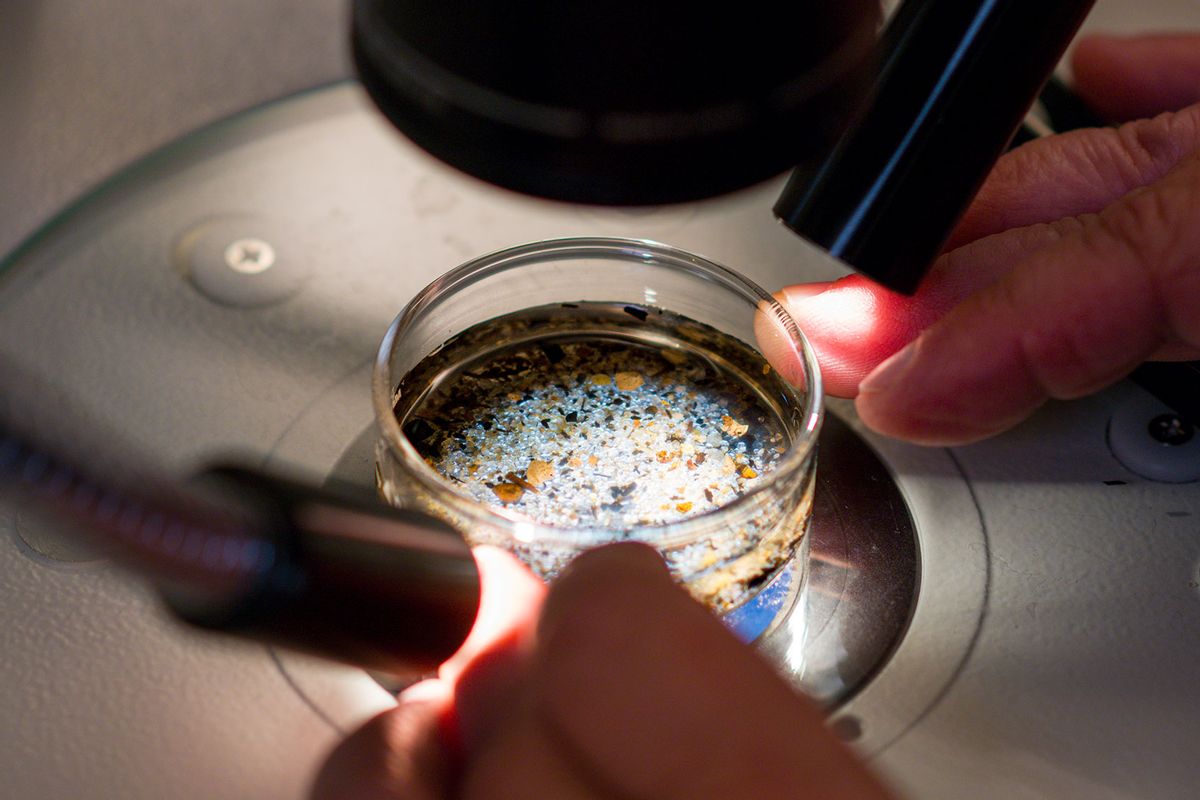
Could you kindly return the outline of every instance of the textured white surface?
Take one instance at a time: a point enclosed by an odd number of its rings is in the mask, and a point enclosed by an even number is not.
[[[0,253],[6,252],[63,205],[131,161],[197,127],[271,99],[349,75],[348,3],[338,0],[106,0],[92,3],[75,0],[38,0],[34,2],[5,2],[0,9],[0,185]]]
[[[262,648],[187,634],[164,618],[153,599],[104,567],[58,568],[30,560],[6,539],[0,549],[0,571],[4,576],[0,677],[6,689],[0,693],[0,761],[5,777],[0,796],[16,798],[292,798],[302,796],[313,765],[337,737],[287,685],[286,680]]]
[[[1193,752],[1200,699],[1193,668],[1200,653],[1200,598],[1196,584],[1200,545],[1200,485],[1151,483],[1128,472],[1107,452],[1104,433],[1113,407],[1138,389],[1125,386],[1086,401],[1054,406],[1007,437],[955,452],[975,492],[987,531],[991,562],[989,597],[979,639],[958,681],[925,720],[887,751],[882,762],[910,788],[913,797],[948,797],[1065,798],[1178,798],[1193,796],[1200,774]]]

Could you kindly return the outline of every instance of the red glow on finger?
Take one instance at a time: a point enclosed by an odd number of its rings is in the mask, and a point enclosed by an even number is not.
[[[859,382],[882,361],[916,337],[929,318],[928,308],[915,298],[894,293],[856,275],[836,282],[820,293],[813,294],[803,287],[785,289],[780,296],[812,345],[822,370],[826,391],[835,396],[852,397],[856,395]],[[787,358],[777,349],[767,357]]]
[[[477,547],[473,552],[480,573],[481,587],[480,607],[472,630],[460,649],[439,669],[439,677],[453,685],[471,664],[485,654],[517,646],[536,622],[546,591],[546,585],[508,552],[494,547]]]
[[[528,654],[532,648],[535,629],[547,589],[544,583],[508,552],[495,547],[477,547],[473,551],[481,579],[480,608],[473,628],[463,645],[439,670],[439,678],[453,691],[454,703],[442,720],[443,740],[452,753],[468,752],[504,714],[503,709],[511,700],[525,670]]]
[[[755,338],[761,352],[771,366],[788,383],[802,389],[807,389],[804,367],[805,356],[802,348],[791,332],[794,321],[781,304],[762,302],[754,319]]]

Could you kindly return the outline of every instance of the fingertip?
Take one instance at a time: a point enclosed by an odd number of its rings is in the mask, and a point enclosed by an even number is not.
[[[481,603],[476,622],[463,646],[439,670],[440,683],[453,688],[453,709],[446,715],[443,728],[446,741],[456,752],[469,750],[485,737],[505,709],[523,676],[529,653],[532,648],[536,623],[546,592],[545,584],[510,553],[500,548],[481,546],[473,549],[481,580]]]
[[[1090,78],[1098,71],[1109,71],[1113,62],[1122,60],[1121,48],[1132,38],[1111,32],[1097,31],[1080,36],[1072,47],[1069,57],[1072,72],[1077,82],[1082,74],[1085,83],[1091,83]]]
[[[788,309],[781,291],[773,295],[775,303],[761,302],[754,318],[754,331],[759,350],[770,366],[787,383],[803,390],[807,388],[806,362],[808,357],[803,346],[792,331],[799,330],[806,341],[808,339],[800,325]]]
[[[463,645],[439,670],[439,676],[453,686],[458,676],[473,660],[486,651],[517,646],[532,628],[546,593],[546,585],[509,552],[497,547],[482,546],[472,549],[480,575],[481,589],[480,605],[475,623]]]
[[[1102,58],[1108,54],[1114,46],[1118,46],[1120,41],[1118,36],[1110,32],[1092,32],[1079,37],[1073,46],[1070,58],[1073,68],[1081,61],[1089,63],[1098,57]]]
[[[881,361],[911,340],[937,309],[922,301],[890,291],[856,274],[825,285],[817,292],[812,285],[788,286],[778,295],[807,338],[819,362],[825,392],[831,396],[853,398],[858,394],[860,381]]]
[[[1072,49],[1069,57],[1075,91],[1085,103],[1106,119],[1120,122],[1131,117],[1121,108],[1128,104],[1123,85],[1127,79],[1121,64],[1123,59],[1119,49],[1121,39],[1111,34],[1090,34],[1080,38]]]
[[[1085,102],[1104,118],[1114,121],[1124,121],[1179,110],[1200,100],[1200,35],[1185,33],[1154,33],[1130,35],[1094,34],[1081,38],[1072,50],[1071,61],[1076,91]]]
[[[775,299],[789,314],[803,333],[817,362],[817,368],[821,374],[823,392],[838,397],[854,397],[859,376],[854,368],[847,369],[847,357],[836,352],[836,347],[831,340],[833,335],[827,323],[824,307],[829,303],[823,303],[819,298],[834,286],[834,282],[819,282],[789,286],[773,294]],[[771,365],[793,385],[799,385],[803,377],[802,354],[793,348],[784,347],[777,343],[766,344],[769,340],[759,332],[758,339]]]
[[[628,590],[675,591],[675,586],[660,553],[644,543],[630,541],[612,544],[586,551],[574,559],[556,580],[545,601],[538,630],[539,636],[544,639],[551,638],[560,627],[574,623],[580,605],[593,603],[607,596]]]
[[[653,547],[645,543],[637,541],[626,541],[606,545],[588,550],[572,561],[560,578],[575,581],[583,580],[585,575],[589,579],[597,575],[607,578],[614,572],[632,572],[649,577],[656,576],[660,577],[669,575],[661,554]]]

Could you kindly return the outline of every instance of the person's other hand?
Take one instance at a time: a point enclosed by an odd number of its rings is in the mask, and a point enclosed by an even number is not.
[[[737,640],[722,623],[672,582],[658,555],[642,545],[620,544],[583,554],[564,572],[542,602],[542,585],[504,552],[484,549],[477,554],[485,577],[481,622],[463,649],[438,674],[401,695],[399,704],[344,740],[324,766],[313,794],[317,800],[540,798],[563,800],[642,798],[649,800],[723,800],[730,797],[786,797],[807,800],[885,800],[888,796],[868,770],[825,729],[821,711],[790,688],[757,653]]]
[[[1082,130],[1033,141],[1002,158],[954,233],[949,247],[912,298],[895,294],[854,275],[831,283],[790,286],[777,295],[812,341],[830,394],[854,398],[861,419],[882,433],[926,444],[954,444],[979,440],[1015,425],[1049,398],[1074,399],[1116,382],[1144,361],[1200,359],[1200,104],[1200,56],[1200,35],[1126,38],[1090,37],[1080,41],[1072,56],[1078,94],[1114,122],[1174,111],[1111,129]]]

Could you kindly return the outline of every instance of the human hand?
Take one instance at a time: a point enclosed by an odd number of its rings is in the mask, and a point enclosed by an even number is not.
[[[742,644],[719,621],[672,582],[658,555],[642,545],[620,544],[582,554],[544,596],[544,587],[505,552],[486,549],[476,551],[485,582],[480,621],[462,650],[438,674],[401,695],[399,705],[374,719],[339,745],[317,779],[314,800],[541,798],[572,800],[637,797],[652,800],[701,800],[732,797],[791,797],[809,800],[885,800],[889,797],[872,775],[824,727],[821,711],[790,688],[756,652]]]
[[[1143,361],[1200,359],[1200,104],[1200,66],[1200,35],[1125,38],[1090,37],[1081,41],[1072,56],[1078,94],[1094,108],[1115,121],[1182,109],[1112,129],[1081,130],[1031,142],[1006,155],[997,165],[954,234],[948,248],[913,297],[895,294],[855,275],[831,283],[791,286],[777,295],[812,340],[830,394],[854,398],[862,421],[882,433],[926,444],[955,444],[979,440],[1015,425],[1049,398],[1075,399],[1118,381]]]

